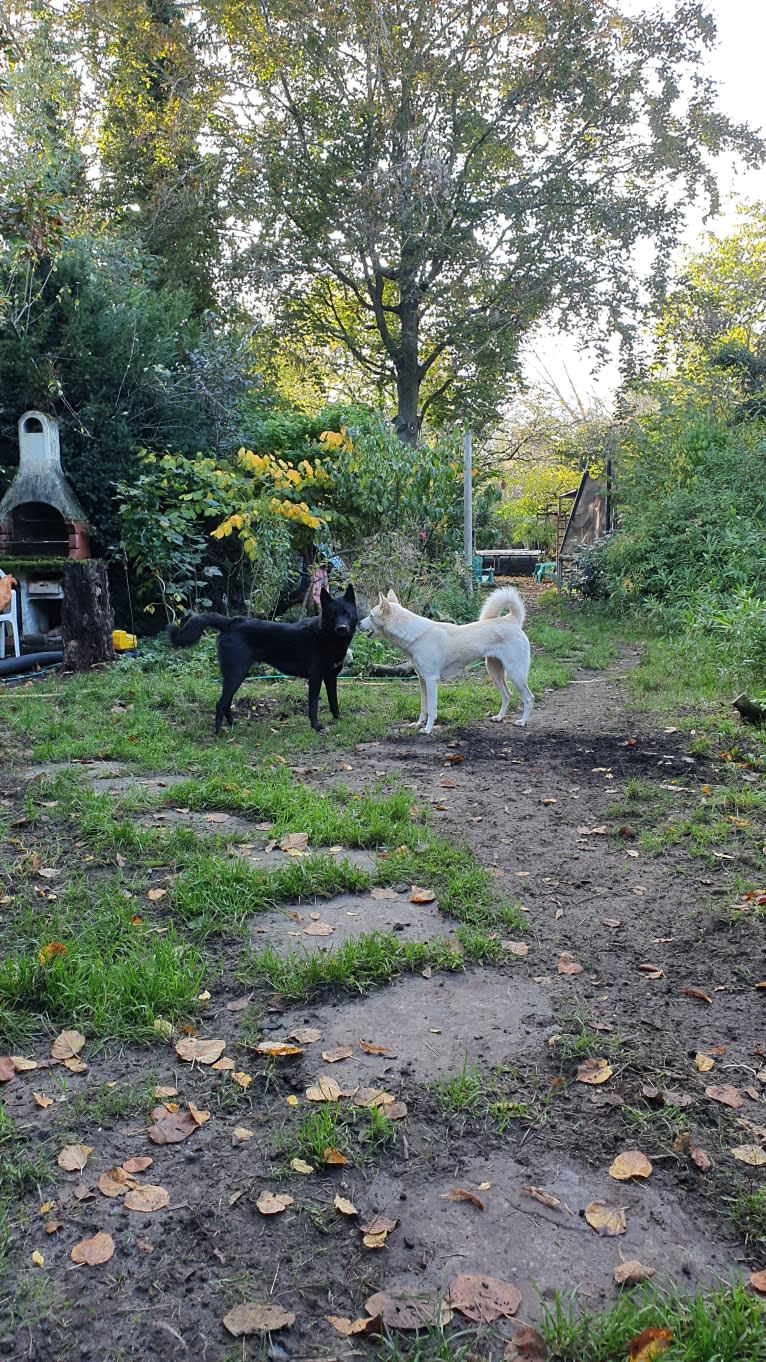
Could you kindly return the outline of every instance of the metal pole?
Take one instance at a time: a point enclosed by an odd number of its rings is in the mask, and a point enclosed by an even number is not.
[[[471,570],[473,562],[473,528],[472,505],[472,432],[468,431],[464,434],[463,445],[464,467],[464,559],[466,567]]]

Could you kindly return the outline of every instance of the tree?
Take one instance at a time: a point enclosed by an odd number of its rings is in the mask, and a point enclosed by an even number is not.
[[[288,335],[309,334],[316,344],[344,345],[368,381],[395,390],[396,428],[401,438],[414,443],[425,415],[462,415],[484,425],[498,409],[526,332],[554,309],[563,323],[620,332],[628,342],[642,299],[660,293],[685,206],[700,189],[713,206],[717,200],[711,158],[725,150],[739,151],[754,163],[762,156],[760,140],[719,113],[702,62],[715,37],[714,23],[697,4],[681,0],[674,14],[626,14],[603,0],[290,0],[209,0],[207,12],[223,25],[240,89],[239,122],[250,126],[238,137],[240,193],[258,227],[248,255],[252,284],[268,295]],[[650,242],[655,258],[642,279],[637,276],[634,247]]]

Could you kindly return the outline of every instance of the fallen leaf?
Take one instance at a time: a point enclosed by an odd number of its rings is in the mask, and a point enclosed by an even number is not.
[[[348,1159],[340,1151],[333,1147],[328,1147],[323,1150],[322,1157],[322,1162],[329,1166],[344,1166],[348,1164]]]
[[[392,901],[397,900],[399,896],[396,890],[390,887],[373,887],[370,892],[371,898],[378,901]]]
[[[78,1030],[63,1030],[54,1041],[51,1048],[51,1055],[53,1059],[62,1060],[78,1055],[85,1043],[85,1037]]]
[[[292,1057],[303,1054],[303,1048],[299,1045],[292,1044],[284,1041],[261,1041],[254,1047],[257,1052],[272,1057]]]
[[[628,1150],[618,1155],[608,1169],[609,1176],[618,1181],[625,1181],[635,1178],[648,1178],[653,1170],[652,1164],[644,1154],[637,1150]]]
[[[93,1148],[84,1144],[72,1144],[63,1147],[57,1158],[58,1166],[67,1171],[81,1171],[85,1166]]]
[[[152,1124],[148,1131],[148,1138],[154,1143],[159,1145],[179,1143],[184,1141],[197,1130],[198,1126],[190,1112],[186,1110],[179,1110],[169,1113],[165,1107],[157,1107],[151,1114]]]
[[[193,1102],[188,1102],[188,1108],[189,1112],[196,1126],[201,1126],[211,1119],[211,1112],[198,1109]]]
[[[575,961],[569,952],[562,952],[559,956],[557,962],[557,970],[559,974],[569,976],[577,975],[583,972],[583,966]]]
[[[736,1109],[743,1105],[743,1100],[737,1088],[732,1085],[714,1085],[706,1088],[705,1093],[710,1099]]]
[[[753,1166],[761,1166],[766,1165],[766,1151],[756,1144],[747,1144],[729,1149],[734,1158],[743,1163]]]
[[[45,1260],[43,1255],[38,1250],[34,1250],[31,1255],[31,1260],[34,1265],[41,1268],[44,1266]]]
[[[223,1317],[223,1324],[227,1331],[235,1337],[257,1333],[270,1333],[292,1325],[295,1319],[295,1314],[284,1310],[280,1306],[271,1304],[265,1305],[250,1302],[236,1306]]]
[[[295,1028],[290,1034],[290,1039],[294,1040],[301,1045],[305,1045],[313,1043],[321,1039],[321,1031],[314,1027],[307,1026]]]
[[[436,895],[434,891],[429,888],[425,888],[414,885],[411,887],[410,902],[417,904],[426,904],[435,901]]]
[[[654,980],[659,979],[664,977],[664,971],[657,965],[649,963],[642,963],[637,966],[637,969],[648,977]]]
[[[249,1005],[254,995],[252,992],[244,997],[226,1004],[226,1010],[235,1013],[245,1010]]]
[[[208,1065],[212,1064],[219,1059],[225,1050],[226,1042],[222,1039],[204,1039],[197,1037],[184,1037],[176,1044],[175,1049],[180,1058],[188,1062]]]
[[[231,1074],[232,1081],[245,1090],[252,1084],[252,1076],[244,1071],[233,1071]]]
[[[548,1356],[547,1346],[543,1337],[537,1330],[530,1326],[524,1326],[516,1332],[503,1353],[503,1362],[547,1362]]]
[[[452,1315],[452,1310],[447,1301],[436,1294],[427,1292],[417,1293],[404,1291],[377,1292],[366,1301],[365,1308],[373,1318],[379,1317],[389,1329],[414,1330],[434,1326],[439,1328],[450,1322]]]
[[[509,940],[501,941],[501,948],[518,957],[526,957],[529,953],[529,948],[528,943]]]
[[[282,1213],[288,1206],[293,1204],[294,1198],[288,1194],[284,1193],[280,1193],[274,1194],[266,1190],[261,1193],[256,1203],[257,1209],[264,1215],[272,1215]]]
[[[650,1362],[669,1348],[673,1340],[673,1335],[669,1330],[649,1327],[645,1329],[629,1343],[629,1355],[630,1362]]]
[[[638,1259],[623,1261],[613,1269],[613,1278],[616,1284],[631,1286],[642,1283],[654,1275],[655,1269],[643,1265]]]
[[[354,1053],[352,1045],[341,1045],[332,1050],[321,1052],[323,1058],[326,1062],[335,1063],[350,1058]]]
[[[114,1242],[110,1234],[103,1232],[98,1232],[93,1236],[81,1241],[73,1247],[70,1253],[71,1260],[78,1264],[93,1266],[102,1264],[110,1260],[115,1250]]]
[[[136,1212],[151,1213],[165,1208],[170,1205],[170,1195],[164,1187],[146,1183],[133,1189],[127,1193],[123,1203],[126,1209]]]
[[[333,1204],[340,1214],[348,1216],[354,1216],[358,1214],[358,1210],[351,1201],[336,1194]]]
[[[121,1167],[114,1167],[100,1174],[97,1185],[100,1192],[108,1198],[118,1198],[125,1195],[128,1191],[136,1186],[136,1180]]]
[[[450,1306],[470,1320],[483,1323],[490,1323],[499,1318],[509,1318],[516,1314],[521,1304],[521,1295],[515,1286],[490,1276],[459,1274],[450,1285],[447,1298]]]
[[[236,1126],[232,1132],[232,1143],[236,1144],[246,1142],[254,1137],[254,1132],[248,1128],[241,1126]]]
[[[390,1121],[402,1119],[407,1116],[408,1112],[406,1104],[400,1101],[396,1101],[385,1105],[384,1114]]]
[[[576,1081],[588,1085],[600,1085],[613,1076],[613,1070],[605,1058],[588,1058],[578,1066]]]
[[[470,1191],[462,1188],[454,1188],[449,1192],[441,1195],[441,1199],[445,1199],[453,1201],[462,1202],[466,1201],[472,1203],[478,1210],[484,1210],[484,1204],[479,1197]]]
[[[139,1173],[144,1171],[153,1164],[154,1160],[149,1156],[137,1156],[125,1160],[121,1166],[126,1173],[133,1174]]]
[[[594,1202],[588,1205],[584,1213],[586,1221],[600,1236],[609,1237],[625,1234],[626,1226],[625,1208],[612,1206],[606,1203]]]
[[[77,1073],[82,1073],[87,1071],[87,1065],[77,1056],[72,1056],[61,1061],[62,1065],[67,1068],[70,1072]]]
[[[68,947],[64,943],[53,941],[42,946],[38,952],[38,963],[43,966],[49,963],[54,958],[58,956],[64,956],[68,954]]]
[[[295,1157],[291,1161],[291,1168],[296,1172],[303,1175],[309,1175],[314,1173],[314,1167],[303,1159]]]
[[[289,833],[283,836],[279,844],[280,849],[285,853],[294,855],[298,854],[301,855],[305,853],[309,843],[309,834],[305,832],[299,832],[297,833]]]
[[[520,1187],[521,1193],[534,1199],[549,1208],[555,1208],[561,1205],[560,1200],[551,1194],[538,1187],[530,1185]]]
[[[363,1333],[371,1333],[379,1331],[381,1321],[379,1316],[375,1317],[369,1316],[353,1320],[343,1317],[328,1315],[323,1318],[340,1334],[344,1337],[350,1337]]]
[[[691,997],[699,1000],[709,1005],[712,1005],[712,1000],[710,996],[700,989],[692,987],[682,989],[682,995]]]
[[[715,1062],[711,1057],[698,1051],[695,1055],[695,1066],[698,1071],[703,1073],[708,1072],[714,1068]]]
[[[156,902],[160,901],[167,896],[167,890],[163,888],[155,888],[148,891],[147,895],[147,899],[152,902]]]
[[[178,1092],[177,1087],[170,1085],[157,1085],[152,1090],[152,1094],[155,1098],[160,1099],[171,1098],[177,1096]]]
[[[367,1108],[386,1107],[394,1103],[395,1099],[393,1095],[383,1090],[360,1085],[354,1092],[352,1098],[355,1105]]]
[[[762,1271],[752,1272],[748,1280],[750,1286],[760,1294],[766,1294],[766,1270]]]
[[[0,1083],[10,1082],[16,1074],[16,1067],[10,1056],[2,1056],[0,1059]]]
[[[360,1227],[361,1233],[366,1234],[375,1235],[391,1233],[395,1229],[398,1224],[397,1218],[393,1220],[380,1214],[376,1214],[369,1223]]]
[[[49,1214],[56,1206],[55,1200],[49,1200],[42,1204],[39,1209],[39,1214],[44,1215]]]
[[[315,1084],[305,1090],[306,1100],[320,1102],[337,1101],[342,1094],[341,1086],[331,1077],[324,1075],[318,1078]]]
[[[333,934],[336,929],[331,925],[327,923],[319,921],[313,921],[303,928],[303,934],[314,936],[325,937]]]
[[[360,1049],[366,1053],[376,1055],[391,1055],[393,1052],[387,1047],[370,1043],[359,1038],[358,1044]]]

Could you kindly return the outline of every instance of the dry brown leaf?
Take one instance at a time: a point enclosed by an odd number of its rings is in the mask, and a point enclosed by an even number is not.
[[[397,891],[390,887],[375,887],[370,890],[370,895],[374,900],[381,901],[392,901],[397,900],[399,896]]]
[[[251,993],[240,999],[227,1003],[225,1006],[228,1011],[235,1013],[245,1010],[249,1005],[254,995]]]
[[[162,1100],[166,1098],[172,1098],[178,1095],[178,1091],[177,1087],[170,1085],[157,1085],[152,1090],[152,1095],[156,1098]]]
[[[135,1156],[124,1161],[121,1166],[124,1171],[129,1174],[136,1174],[144,1171],[154,1163],[153,1159],[149,1156]]]
[[[330,1063],[335,1063],[350,1058],[354,1054],[353,1046],[349,1045],[344,1045],[334,1048],[336,1049],[321,1052],[323,1060]]]
[[[45,1261],[44,1257],[38,1250],[34,1250],[31,1255],[31,1260],[34,1265],[43,1268]]]
[[[372,1234],[364,1234],[362,1242],[365,1248],[372,1250],[380,1249],[384,1247],[387,1238],[387,1234],[384,1230],[378,1233]]]
[[[524,1326],[516,1332],[503,1353],[503,1362],[547,1362],[548,1356],[547,1346],[543,1337],[537,1330],[530,1326]]]
[[[100,1174],[97,1185],[100,1192],[108,1198],[119,1198],[137,1185],[135,1178],[129,1174],[121,1167],[114,1167]]]
[[[602,1084],[613,1076],[613,1069],[605,1058],[588,1058],[577,1067],[576,1081],[584,1084],[597,1086]]]
[[[336,1194],[333,1204],[340,1214],[347,1216],[354,1216],[358,1214],[358,1210],[351,1201]]]
[[[57,1158],[57,1165],[66,1171],[81,1171],[85,1166],[89,1156],[93,1151],[92,1147],[80,1143],[68,1145],[62,1148]]]
[[[637,966],[637,969],[651,979],[656,980],[664,977],[664,971],[657,965],[649,963],[642,963]]]
[[[83,1073],[87,1071],[87,1064],[82,1061],[77,1055],[61,1060],[62,1065],[67,1068],[70,1072],[77,1073]]]
[[[35,1092],[33,1095],[33,1099],[36,1105],[41,1108],[44,1109],[53,1104],[53,1099],[43,1094]]]
[[[254,1137],[254,1132],[248,1128],[241,1126],[236,1126],[232,1132],[232,1144],[238,1144],[247,1142]]]
[[[518,1310],[521,1303],[521,1295],[515,1286],[490,1276],[459,1274],[450,1285],[447,1299],[450,1306],[472,1321],[490,1323],[499,1318],[511,1318]]]
[[[391,1233],[399,1223],[397,1219],[392,1220],[380,1214],[374,1216],[368,1224],[360,1227],[361,1233],[374,1235]]]
[[[484,1210],[484,1204],[478,1196],[469,1190],[461,1188],[454,1188],[449,1192],[441,1195],[441,1199],[462,1202],[469,1202],[480,1210]]]
[[[333,934],[336,928],[329,924],[321,921],[312,921],[303,930],[303,934],[311,936],[326,937]]]
[[[559,956],[557,962],[557,972],[562,975],[569,976],[578,975],[583,972],[583,966],[575,961],[569,952],[562,952]]]
[[[736,1109],[743,1105],[743,1100],[737,1088],[732,1085],[713,1085],[705,1089],[705,1093],[710,1099]]]
[[[648,1178],[653,1170],[652,1164],[644,1154],[637,1150],[630,1150],[622,1153],[617,1156],[608,1170],[609,1176],[618,1181],[625,1181],[634,1178]]]
[[[366,1301],[365,1307],[369,1315],[374,1318],[379,1317],[389,1329],[414,1330],[432,1326],[441,1327],[450,1322],[452,1315],[452,1310],[447,1301],[435,1294],[427,1292],[419,1293],[403,1291],[377,1292]]]
[[[21,1056],[14,1055],[9,1057],[17,1072],[26,1072],[34,1070],[38,1067],[37,1061]]]
[[[170,1205],[170,1195],[164,1187],[147,1183],[136,1187],[129,1191],[123,1203],[126,1209],[136,1212],[151,1213],[165,1208]]]
[[[669,1330],[649,1327],[645,1329],[629,1343],[629,1356],[630,1362],[650,1362],[669,1348],[673,1340],[673,1335]]]
[[[290,1034],[290,1039],[294,1040],[301,1045],[305,1045],[313,1043],[321,1039],[321,1031],[315,1027],[306,1026],[295,1028]]]
[[[561,1204],[559,1199],[547,1192],[543,1189],[532,1185],[525,1185],[520,1188],[522,1194],[528,1196],[549,1208],[556,1208]]]
[[[85,1038],[78,1030],[63,1030],[53,1042],[51,1049],[52,1058],[59,1060],[71,1058],[79,1054],[85,1043]]]
[[[751,1273],[748,1279],[750,1286],[760,1294],[766,1294],[766,1270]]]
[[[220,1059],[227,1043],[222,1039],[204,1039],[197,1037],[184,1037],[176,1044],[175,1049],[180,1058],[188,1062],[209,1065]]]
[[[337,1082],[330,1076],[322,1075],[317,1080],[315,1084],[305,1090],[306,1100],[320,1102],[337,1101],[342,1094],[342,1090]]]
[[[314,1167],[303,1159],[296,1157],[291,1160],[291,1167],[295,1172],[306,1176],[314,1173]]]
[[[600,1236],[609,1237],[625,1234],[626,1226],[625,1208],[613,1206],[605,1203],[593,1202],[586,1207],[585,1214],[586,1221]]]
[[[102,1264],[110,1260],[115,1250],[114,1242],[110,1234],[103,1232],[99,1232],[90,1238],[82,1240],[72,1248],[70,1255],[71,1260],[78,1264],[93,1266]]]
[[[253,1080],[251,1075],[243,1071],[233,1071],[231,1074],[232,1081],[245,1090],[251,1086]]]
[[[338,1150],[332,1147],[328,1147],[323,1150],[322,1158],[322,1162],[329,1166],[344,1166],[348,1164],[348,1159]]]
[[[522,958],[528,956],[529,952],[529,947],[527,943],[523,942],[509,940],[505,940],[500,943],[502,949],[506,950],[514,956]]]
[[[147,899],[152,902],[158,902],[167,896],[167,890],[163,888],[155,888],[148,891],[147,895]]]
[[[244,1336],[255,1333],[269,1333],[293,1325],[296,1314],[284,1310],[279,1305],[249,1302],[236,1306],[223,1317],[223,1323],[228,1332],[235,1337]]]
[[[613,1269],[613,1278],[616,1284],[631,1286],[639,1284],[649,1279],[655,1273],[655,1269],[644,1265],[637,1259],[623,1261]]]
[[[280,849],[288,854],[304,854],[309,844],[309,834],[305,832],[300,832],[296,833],[289,833],[283,836],[279,844]]]
[[[284,1041],[261,1041],[254,1047],[257,1052],[272,1057],[293,1057],[303,1054],[303,1048],[299,1045],[294,1044]]]
[[[353,1320],[343,1317],[329,1315],[324,1318],[342,1337],[351,1337],[358,1334],[378,1332],[380,1327],[380,1317],[369,1316]]]
[[[691,997],[701,1001],[709,1005],[712,1005],[712,998],[702,990],[694,987],[689,987],[682,990],[682,995]]]
[[[358,1042],[359,1047],[363,1052],[374,1055],[391,1055],[392,1051],[388,1047],[367,1042],[361,1039]]]
[[[700,1052],[695,1053],[695,1066],[698,1072],[708,1072],[714,1068],[716,1062],[710,1056]]]
[[[410,895],[410,901],[415,904],[427,904],[435,901],[436,895],[433,889],[412,885]]]
[[[739,1161],[751,1166],[761,1166],[766,1165],[766,1151],[756,1144],[747,1144],[729,1149],[732,1156]]]
[[[293,1204],[294,1198],[288,1194],[284,1193],[280,1193],[274,1194],[265,1189],[260,1195],[256,1203],[257,1208],[262,1215],[273,1215],[282,1213],[287,1207]]]
[[[406,1104],[400,1101],[395,1101],[385,1105],[384,1110],[385,1116],[390,1120],[397,1120],[402,1119],[407,1116],[408,1112]]]
[[[198,1126],[190,1112],[186,1110],[178,1110],[174,1112],[168,1112],[166,1108],[161,1106],[153,1110],[151,1114],[152,1124],[148,1131],[148,1137],[154,1143],[159,1145],[179,1143],[184,1141],[197,1130]]]

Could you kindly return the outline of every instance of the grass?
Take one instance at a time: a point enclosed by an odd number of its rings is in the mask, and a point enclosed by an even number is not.
[[[762,1247],[766,1241],[766,1187],[762,1187],[754,1192],[742,1193],[735,1199],[732,1209],[732,1219],[746,1244],[756,1244]]]
[[[52,1176],[52,1170],[43,1154],[32,1157],[28,1154],[25,1140],[0,1104],[0,1268],[5,1263],[12,1236],[14,1217],[18,1212],[18,1202],[26,1190],[49,1182]]]
[[[346,991],[360,993],[374,985],[388,982],[402,973],[419,972],[427,968],[458,970],[464,967],[464,954],[446,941],[401,942],[392,934],[374,932],[351,939],[334,951],[313,955],[289,954],[283,957],[269,947],[252,953],[242,966],[242,979],[247,982],[265,982],[285,999],[306,999],[322,988],[334,987]]]
[[[497,1067],[487,1074],[474,1062],[470,1062],[466,1053],[462,1068],[457,1074],[437,1080],[430,1086],[437,1105],[444,1114],[466,1117],[492,1127],[501,1136],[517,1121],[527,1125],[542,1123],[545,1117],[552,1092],[534,1068],[525,1073],[520,1069],[507,1066]]]

